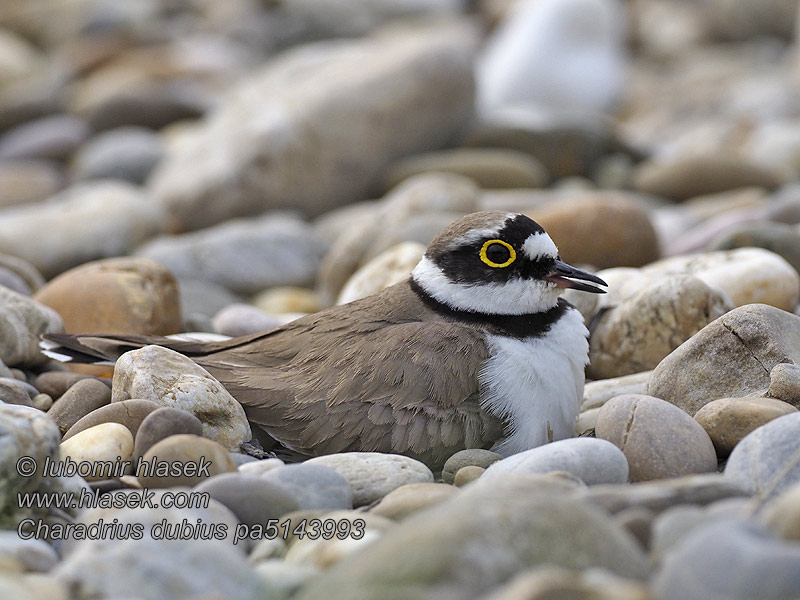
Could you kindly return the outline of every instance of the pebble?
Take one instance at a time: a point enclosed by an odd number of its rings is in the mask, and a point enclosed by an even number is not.
[[[612,575],[604,571],[590,570],[579,572],[572,570],[554,567],[543,566],[522,572],[506,584],[484,597],[484,600],[541,600],[561,598],[573,600],[651,600],[648,588],[645,584]]]
[[[708,325],[669,355],[653,370],[647,385],[647,394],[666,400],[693,415],[706,404],[715,399],[761,395],[770,385],[769,371],[778,363],[795,360],[800,363],[800,317],[763,304],[752,304],[737,308]]]
[[[634,482],[678,477],[691,474],[717,471],[717,458],[713,444],[705,430],[685,412],[672,404],[651,396],[630,394],[618,396],[608,401],[599,411],[595,431],[597,438],[610,441],[622,450],[628,462],[630,480]]]
[[[246,475],[240,472],[230,472],[215,475],[203,481],[194,487],[196,493],[208,493],[211,497],[229,508],[241,523],[256,528],[272,519],[277,519],[300,508],[295,495],[279,484],[260,477]],[[262,539],[270,534],[265,530],[254,539]]]
[[[0,378],[0,401],[10,404],[33,407],[33,402],[32,397],[20,381],[12,378],[6,378]]]
[[[19,562],[26,572],[32,572],[45,573],[51,570],[59,560],[57,553],[47,542],[39,539],[21,539],[16,531],[8,530],[1,530],[0,535],[0,560],[13,559]]]
[[[594,436],[594,432],[598,415],[599,415],[600,408],[592,408],[579,413],[575,429],[576,433],[578,437],[590,437]]]
[[[66,371],[46,371],[36,376],[33,382],[34,387],[42,393],[46,393],[55,399],[59,399],[68,389],[81,380],[90,378],[90,376]]]
[[[788,541],[800,542],[800,483],[795,483],[769,503],[761,510],[757,520],[776,536]]]
[[[371,513],[397,521],[402,520],[420,511],[439,504],[451,498],[459,492],[457,487],[444,483],[415,483],[404,485],[392,491],[370,509]]]
[[[323,307],[317,292],[307,288],[292,286],[276,286],[259,293],[252,298],[252,304],[263,311],[271,314],[298,313],[311,313],[320,311]]]
[[[118,423],[126,427],[135,438],[142,421],[150,414],[161,407],[157,404],[148,400],[130,399],[124,401],[112,403],[93,410],[78,421],[64,434],[62,441],[69,439],[78,433],[96,425],[107,423]]]
[[[161,230],[163,223],[160,207],[146,197],[140,189],[122,182],[104,180],[73,185],[51,198],[49,202],[33,204],[2,212],[0,219],[0,252],[14,255],[26,260],[49,278],[77,265],[96,259],[127,254],[143,241]]]
[[[63,160],[67,159],[90,135],[90,129],[84,120],[72,115],[53,115],[19,125],[13,129],[4,133],[0,139],[0,160],[38,159]]]
[[[800,297],[800,276],[785,260],[776,254],[760,248],[741,248],[728,251],[707,252],[702,254],[679,256],[663,259],[638,270],[630,269],[612,269],[600,271],[598,275],[609,283],[609,289],[614,301],[620,302],[629,298],[654,282],[662,280],[665,276],[682,274],[693,275],[712,287],[719,288],[729,297],[735,306],[757,303],[763,303],[788,311],[793,311]]]
[[[133,451],[133,436],[128,428],[118,423],[103,423],[84,430],[74,435],[60,444],[60,457],[62,461],[71,460],[76,463],[100,463],[108,461],[129,461]],[[80,474],[88,481],[98,481],[111,478],[114,474],[105,467],[97,465],[86,475]]]
[[[367,505],[381,499],[393,490],[403,485],[411,483],[433,482],[434,478],[429,468],[420,462],[405,456],[370,452],[348,452],[317,457],[308,460],[304,464],[325,466],[334,470],[347,480],[353,490],[353,506],[357,507]]]
[[[53,398],[46,394],[36,394],[32,399],[32,406],[37,409],[45,412],[49,411],[53,404]]]
[[[0,254],[0,273],[5,275],[5,283],[0,284],[24,295],[29,296],[40,288],[45,282],[43,276],[37,271],[35,267],[26,261],[18,257],[5,254]],[[11,282],[11,286],[6,284]]]
[[[644,371],[644,372],[612,378],[587,382],[584,388],[584,393],[581,408],[581,412],[600,407],[613,397],[624,394],[641,394],[646,392],[646,385],[652,371]]]
[[[338,599],[365,597],[419,597],[419,591],[435,585],[437,598],[478,598],[510,578],[522,568],[546,564],[576,569],[601,567],[619,575],[639,580],[646,577],[648,570],[646,558],[633,539],[611,522],[607,515],[586,503],[563,495],[548,495],[537,479],[499,479],[490,486],[470,486],[448,500],[404,520],[402,526],[389,529],[365,551],[345,558],[301,590],[297,600]]]
[[[242,443],[251,439],[252,435],[243,408],[218,381],[192,360],[176,352],[160,346],[151,345],[124,354],[116,362],[112,390],[112,403],[133,398],[147,399],[160,405],[186,410],[199,418],[203,424],[203,435],[218,442],[231,451],[237,451]]]
[[[725,476],[738,483],[763,500],[767,500],[776,496],[800,480],[800,451],[797,441],[800,430],[800,413],[795,412],[777,418],[754,430],[740,441],[731,453],[725,468]]]
[[[402,159],[389,167],[385,180],[384,189],[390,189],[410,177],[427,172],[436,172],[453,173],[470,178],[482,188],[490,189],[507,188],[541,188],[547,184],[549,176],[544,166],[529,154],[514,150],[486,148],[458,148],[451,150],[446,150],[415,155]]]
[[[284,466],[285,464],[281,459],[275,458],[267,458],[239,465],[237,470],[245,474],[252,475],[261,476],[276,468]]]
[[[208,322],[209,330],[211,317],[230,304],[245,302],[240,296],[231,292],[220,285],[198,279],[180,278],[179,282],[181,313],[186,321],[195,321]],[[190,328],[185,331],[201,331],[204,329]]]
[[[634,174],[634,187],[641,192],[680,201],[703,195],[718,193],[745,187],[760,187],[771,190],[780,186],[782,182],[778,174],[742,158],[721,154],[711,155],[683,156],[669,160],[658,160],[646,161],[639,165]]]
[[[306,584],[318,575],[320,570],[311,565],[289,563],[283,560],[273,559],[260,561],[254,565],[254,570],[261,579],[266,589],[266,598],[278,600],[288,600],[294,596],[302,586]]]
[[[157,472],[149,473],[138,472],[137,477],[142,487],[151,488],[163,488],[179,486],[193,486],[210,477],[222,473],[236,471],[236,466],[227,450],[215,441],[203,437],[187,434],[179,434],[170,436],[156,443],[143,455],[141,460],[148,463],[155,458],[157,463],[183,463],[181,474],[175,476],[161,475]],[[204,465],[208,465],[206,471],[208,475],[201,471]],[[189,465],[194,472],[189,473]]]
[[[797,408],[800,408],[800,366],[792,363],[779,363],[774,366],[770,372],[770,383],[767,392],[768,397],[779,399]]]
[[[351,509],[353,505],[353,491],[347,479],[331,468],[320,465],[302,463],[282,466],[267,471],[260,475],[260,478],[289,492],[296,500],[301,510],[322,509],[332,510]]]
[[[76,153],[71,166],[72,176],[76,179],[118,179],[137,184],[143,184],[149,175],[166,153],[164,142],[160,135],[147,129],[134,127],[123,127],[104,132],[87,141]]]
[[[168,155],[151,181],[153,193],[169,212],[168,228],[173,232],[202,228],[231,218],[275,208],[300,207],[309,214],[318,214],[341,204],[364,198],[386,163],[399,156],[439,146],[451,138],[471,112],[473,103],[472,71],[474,32],[463,25],[440,24],[423,27],[395,28],[367,38],[288,53],[248,76],[185,142]],[[391,85],[392,94],[376,96],[373,91]],[[257,170],[257,178],[244,175]],[[310,167],[316,177],[306,177]],[[281,143],[263,143],[280,138]],[[298,68],[305,74],[297,78]]]
[[[510,456],[490,465],[480,479],[481,484],[495,483],[508,476],[523,476],[548,473],[555,471],[565,471],[575,476],[588,485],[594,485],[608,483],[625,483],[628,479],[628,463],[622,451],[608,441],[589,438],[574,438],[554,442]]]
[[[781,223],[763,222],[741,224],[730,228],[712,240],[707,249],[711,251],[726,250],[747,247],[754,247],[763,248],[781,256],[796,270],[800,270],[800,237],[795,227]]]
[[[281,319],[274,315],[269,314],[251,304],[235,303],[226,306],[216,313],[211,321],[213,329],[217,333],[233,337],[243,336],[262,331],[273,329],[282,323]]]
[[[156,443],[172,435],[181,434],[188,434],[201,436],[203,428],[202,423],[196,416],[187,411],[171,407],[162,406],[155,409],[144,416],[135,433],[134,458],[142,456]],[[124,401],[116,404],[123,404],[131,401]]]
[[[63,186],[64,176],[58,168],[46,161],[24,160],[0,161],[0,209],[21,205],[30,204],[43,201],[57,192]]]
[[[347,280],[337,298],[336,304],[344,304],[368,296],[409,278],[413,269],[421,259],[425,252],[425,246],[417,242],[409,241],[395,245],[379,254],[362,266]]]
[[[293,541],[285,557],[285,563],[295,565],[309,565],[321,570],[327,570],[351,555],[357,554],[380,538],[384,532],[392,529],[392,521],[369,513],[363,513],[355,511],[336,511],[319,516],[323,523],[327,520],[332,521],[339,527],[346,527],[338,524],[346,521],[350,523],[351,529],[360,530],[357,521],[363,522],[364,535],[357,539],[350,535],[341,540],[337,535],[328,540],[321,536],[315,540],[307,537]]]
[[[147,334],[166,335],[181,331],[181,318],[178,287],[174,276],[163,266],[149,259],[132,257],[122,257],[88,262],[72,269],[51,280],[35,294],[34,298],[39,302],[56,310],[64,320],[66,330],[71,332],[92,333]]]
[[[622,95],[626,64],[624,34],[625,6],[614,0],[547,0],[538,2],[525,2],[511,8],[506,17],[490,35],[478,60],[476,68],[477,106],[479,114],[486,119],[506,111],[526,109],[556,112],[602,113],[613,110]],[[592,24],[593,35],[589,38],[584,35],[587,22]]]
[[[655,513],[659,513],[673,506],[684,504],[706,505],[719,500],[735,498],[749,497],[749,492],[745,487],[722,474],[715,473],[711,474],[691,475],[677,478],[635,483],[627,486],[603,485],[590,487],[580,492],[580,495],[609,512],[613,514],[632,507],[644,507]]]
[[[453,483],[456,473],[462,468],[469,466],[476,466],[485,469],[494,463],[502,459],[503,455],[489,450],[481,449],[465,449],[453,454],[444,464],[441,476],[444,483]]]
[[[690,275],[674,275],[649,285],[635,295],[599,315],[594,322],[590,342],[590,365],[587,370],[587,376],[597,379],[603,379],[637,373],[656,367],[662,359],[709,323],[735,307],[725,293],[708,285],[698,278]]]
[[[707,432],[713,443],[718,455],[722,458],[727,457],[736,445],[746,436],[757,428],[772,420],[785,415],[797,412],[796,408],[789,404],[773,398],[759,397],[745,397],[741,398],[723,398],[710,402],[697,411],[694,418]]]
[[[456,473],[453,479],[453,485],[460,488],[480,478],[486,469],[484,468],[472,465],[468,465],[459,469]]]
[[[213,539],[178,539],[167,542],[146,538],[139,540],[132,539],[114,540],[113,544],[97,544],[90,540],[84,541],[60,563],[54,572],[54,576],[72,589],[80,589],[83,598],[100,597],[124,597],[134,590],[141,597],[163,599],[181,597],[235,598],[239,600],[263,600],[266,596],[263,582],[236,550],[226,542]],[[191,525],[196,524],[190,513],[187,518]],[[137,509],[137,515],[141,515],[143,509]]]
[[[32,457],[38,465],[42,465],[45,459],[58,460],[58,452],[60,437],[57,427],[42,413],[36,409],[23,406],[0,403],[0,513],[7,514],[18,507],[16,493],[21,492],[30,492],[35,490],[43,483],[40,470],[29,475],[21,475],[17,469],[17,461],[24,456]]]
[[[314,238],[310,226],[295,217],[270,214],[259,218],[231,221],[193,233],[157,238],[138,249],[137,253],[163,265],[179,278],[208,280],[235,293],[252,294],[273,286],[284,285],[305,285],[312,282],[324,251],[322,244]]]
[[[787,600],[800,594],[800,548],[775,539],[755,523],[732,519],[728,519],[700,527],[666,553],[663,565],[653,581],[654,596],[660,600],[705,600],[709,598],[724,598],[734,600],[764,599]]]
[[[71,373],[64,373],[65,377],[59,377],[51,376],[48,380],[53,382],[52,390],[58,398],[48,412],[48,416],[55,421],[63,434],[85,416],[98,409],[109,404],[111,400],[111,388],[97,379],[80,376],[67,377]],[[69,386],[63,394],[56,394],[65,384]],[[36,378],[37,385],[44,374]]]
[[[0,360],[9,367],[42,365],[49,359],[40,352],[39,344],[40,336],[45,333],[61,333],[64,329],[61,317],[53,310],[23,295],[4,287],[0,287]]]
[[[555,243],[563,260],[570,264],[590,264],[599,269],[621,266],[641,266],[661,258],[659,242],[645,204],[636,196],[619,192],[573,192],[555,201],[524,212],[544,227]]]

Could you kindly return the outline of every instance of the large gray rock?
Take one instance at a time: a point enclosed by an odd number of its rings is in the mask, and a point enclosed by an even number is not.
[[[676,275],[659,281],[647,287],[634,296],[605,312],[595,320],[590,341],[590,366],[586,374],[592,378],[603,379],[636,373],[655,368],[662,359],[709,323],[734,308],[729,298],[721,291],[708,285],[698,278],[690,275]]]
[[[42,483],[41,469],[46,458],[57,461],[59,449],[60,433],[55,423],[39,410],[29,407],[0,403],[0,523],[8,518],[17,507],[17,492],[34,492]],[[23,457],[27,457],[22,463],[18,463]]]
[[[365,197],[389,162],[405,154],[434,149],[446,143],[471,115],[473,103],[472,65],[475,36],[471,28],[441,24],[437,26],[389,29],[367,39],[307,46],[288,53],[251,76],[197,129],[173,149],[151,179],[153,193],[167,208],[171,232],[198,229],[227,219],[282,207],[299,208],[310,214],[318,214],[333,207]]]
[[[731,453],[725,468],[725,475],[754,493],[758,493],[763,500],[777,495],[800,481],[800,415],[796,412],[775,419],[756,429],[739,442]]]
[[[44,363],[49,359],[40,352],[39,341],[42,333],[63,333],[64,327],[62,319],[54,310],[8,288],[0,286],[0,361],[9,366],[25,365],[30,366]]]
[[[270,470],[258,478],[267,481],[284,489],[290,493],[297,499],[300,509],[351,509],[353,505],[353,491],[347,479],[333,469],[322,465],[306,464],[290,464]]]
[[[720,598],[728,600],[792,600],[800,596],[800,546],[775,539],[755,523],[736,520],[725,520],[702,527],[667,552],[663,566],[654,581],[654,595],[657,600],[705,600]]]
[[[493,486],[468,487],[448,501],[409,518],[361,551],[347,557],[301,591],[298,600],[364,600],[378,598],[397,600],[404,598],[447,600],[467,600],[481,597],[488,591],[524,569],[544,563],[576,569],[601,567],[623,576],[640,579],[647,576],[647,561],[633,538],[613,524],[606,514],[588,504],[560,494],[552,495],[544,492],[540,478],[499,481]]]
[[[647,393],[672,403],[693,415],[704,405],[715,399],[759,395],[770,386],[770,371],[778,363],[800,363],[800,317],[773,307],[761,304],[752,304],[737,308],[712,322],[661,361],[651,374],[647,387]]]
[[[233,598],[244,600],[263,600],[265,591],[260,579],[237,551],[223,541],[212,539],[178,539],[166,542],[146,537],[142,539],[120,539],[111,544],[82,541],[54,571],[57,578],[68,583],[75,600],[87,600],[100,597],[124,597],[134,590],[137,596],[154,600],[169,600],[174,598],[199,596]],[[190,525],[196,525],[190,513],[188,519]]]
[[[199,418],[203,424],[203,436],[218,442],[227,449],[237,451],[242,443],[251,439],[250,427],[242,407],[218,381],[192,360],[174,351],[159,346],[151,345],[123,354],[116,362],[112,390],[112,403],[134,398],[149,400],[159,405],[186,410]]]
[[[48,278],[79,264],[95,259],[126,254],[143,241],[161,231],[163,224],[161,208],[157,203],[150,201],[137,189],[131,185],[119,182],[101,181],[76,185],[53,197],[49,202],[0,211],[0,252],[22,257],[39,269]]]
[[[269,287],[283,285],[304,285],[312,282],[323,255],[325,248],[314,236],[310,227],[298,219],[281,216],[269,215],[258,219],[238,220],[199,232],[158,238],[138,249],[137,253],[152,259],[168,268],[178,279],[203,279],[220,285],[233,292],[252,294]]]

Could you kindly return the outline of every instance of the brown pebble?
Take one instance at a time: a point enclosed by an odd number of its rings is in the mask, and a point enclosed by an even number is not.
[[[52,407],[53,403],[53,399],[47,394],[39,393],[32,399],[32,403],[33,407],[46,413]]]
[[[95,410],[110,403],[111,397],[111,390],[102,382],[94,378],[82,378],[69,388],[53,405],[47,414],[56,422],[63,434],[83,417]]]
[[[88,378],[88,376],[64,371],[47,371],[37,376],[33,383],[34,387],[42,393],[49,394],[55,401],[59,398],[72,386],[79,381]]]
[[[186,411],[172,407],[166,407],[162,406],[152,412],[145,417],[135,435],[134,458],[141,456],[155,444],[171,435],[188,434],[202,436],[203,424],[197,417]]]
[[[158,442],[147,451],[141,459],[148,467],[168,465],[180,471],[178,476],[165,475],[158,472],[146,472],[144,467],[136,473],[139,483],[146,488],[161,488],[179,486],[193,486],[209,477],[220,473],[236,471],[236,465],[227,450],[217,442],[194,435],[180,434],[171,436]]]
[[[116,402],[103,406],[92,411],[76,422],[64,435],[62,441],[65,441],[79,432],[103,423],[118,423],[124,425],[135,437],[139,427],[145,418],[161,406],[149,400],[139,399],[130,399],[124,401]]]
[[[456,472],[453,483],[457,487],[462,487],[471,482],[479,478],[485,470],[484,468],[472,465],[464,466]]]

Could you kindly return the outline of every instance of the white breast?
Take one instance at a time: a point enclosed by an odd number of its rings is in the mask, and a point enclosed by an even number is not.
[[[543,444],[549,441],[574,437],[576,420],[583,394],[585,366],[588,362],[588,334],[581,315],[576,309],[569,308],[543,337],[518,339],[490,334],[486,339],[490,354],[479,375],[482,408],[509,422],[505,437],[492,449],[504,455],[511,455]]]

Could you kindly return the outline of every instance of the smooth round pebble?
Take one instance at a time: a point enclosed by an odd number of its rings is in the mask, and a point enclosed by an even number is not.
[[[596,422],[595,433],[598,438],[609,441],[622,450],[629,464],[631,481],[643,481],[676,477],[697,473],[712,472],[717,470],[717,456],[710,438],[703,428],[684,411],[665,401],[647,395],[630,394],[613,397],[601,408]]]
[[[770,381],[767,394],[770,397],[778,399],[800,408],[800,366],[793,363],[779,363],[774,366],[770,372]]]
[[[353,490],[353,507],[366,505],[382,498],[394,489],[408,483],[433,482],[434,478],[429,468],[419,461],[405,456],[372,452],[350,452],[316,457],[309,460],[304,464],[318,464],[332,468],[345,478],[350,484]]]
[[[157,472],[144,474],[140,471],[137,476],[141,486],[149,488],[160,488],[184,485],[193,486],[211,476],[236,470],[236,466],[226,449],[216,442],[199,436],[186,434],[179,434],[170,436],[153,445],[142,457],[142,461],[149,463],[154,459],[159,463],[178,463],[176,467],[181,465],[181,472],[178,476],[162,475]],[[186,471],[190,468],[193,472]]]
[[[453,485],[460,488],[480,478],[485,471],[485,468],[473,465],[468,465],[461,468],[457,471],[453,480]]]
[[[93,178],[107,178],[120,179],[141,185],[165,153],[163,137],[148,129],[133,127],[123,127],[101,133],[84,143],[76,154],[72,162],[72,174],[76,179]]]
[[[261,560],[254,565],[254,571],[261,579],[266,589],[265,598],[289,599],[295,596],[302,586],[319,574],[320,570],[312,565],[287,563],[285,560],[273,559]]]
[[[92,378],[90,376],[66,371],[47,371],[37,375],[33,382],[34,387],[41,392],[49,395],[55,400],[59,399],[67,390],[80,380]]]
[[[268,481],[261,477],[250,476],[237,472],[217,474],[195,486],[194,491],[200,493],[204,492],[230,509],[241,523],[250,526],[262,525],[271,519],[276,519],[286,514],[299,509],[299,504],[292,493],[276,483]],[[259,539],[269,534],[265,531]]]
[[[321,465],[303,463],[281,466],[263,473],[259,478],[285,489],[297,500],[299,509],[351,509],[353,505],[353,491],[345,478],[332,468]]]
[[[49,571],[59,562],[59,557],[51,545],[40,539],[21,539],[18,533],[12,530],[0,530],[0,562],[8,558],[17,560],[27,572],[35,572],[44,573]]]
[[[446,483],[453,483],[456,473],[465,466],[476,466],[485,469],[495,462],[504,458],[501,454],[488,450],[482,449],[466,449],[455,453],[445,462],[442,472],[442,480]]]
[[[419,511],[446,501],[459,492],[458,488],[452,485],[444,483],[413,483],[399,487],[388,494],[376,505],[370,509],[371,513],[394,520],[401,520]]]
[[[260,476],[274,469],[284,466],[285,464],[281,459],[275,458],[267,458],[252,462],[248,462],[238,466],[237,470],[245,474]]]
[[[131,433],[135,437],[142,422],[149,414],[158,409],[159,405],[147,400],[137,399],[131,399],[125,401],[112,403],[94,410],[75,423],[64,435],[63,440],[67,440],[82,431],[99,424],[112,422],[124,425]]]
[[[479,480],[481,485],[487,484],[501,478],[514,475],[529,475],[549,473],[555,471],[565,471],[577,477],[588,485],[612,483],[626,483],[628,479],[628,464],[624,454],[613,444],[605,440],[590,438],[573,438],[550,443],[508,457],[489,466]]]
[[[785,402],[771,398],[761,397],[746,397],[742,398],[724,398],[712,401],[704,406],[693,417],[706,431],[714,444],[717,454],[721,457],[726,457],[741,440],[755,429],[776,418],[796,412],[796,408]]]
[[[53,398],[47,394],[39,393],[32,398],[32,403],[33,407],[44,412],[49,411],[53,404]]]
[[[109,404],[111,400],[111,389],[106,385],[97,379],[84,377],[76,381],[55,401],[48,414],[56,423],[63,434],[77,423],[80,419],[97,409]]]
[[[764,499],[768,499],[779,494],[800,480],[800,411],[775,419],[751,432],[733,449],[725,467],[725,476],[740,484],[753,493],[757,493]]]
[[[87,429],[62,442],[60,446],[60,454],[62,462],[69,459],[77,463],[97,463],[109,461],[129,461],[133,451],[133,436],[127,427],[118,423],[103,423]],[[98,465],[98,469],[86,475],[80,474],[88,481],[97,481],[109,478],[113,474]]]
[[[202,436],[202,422],[194,415],[186,411],[171,407],[162,406],[145,415],[135,434],[134,457],[142,456],[156,443],[172,435],[181,434],[187,434]]]
[[[11,378],[0,378],[0,401],[10,404],[33,407],[33,401],[31,396],[21,381]]]

